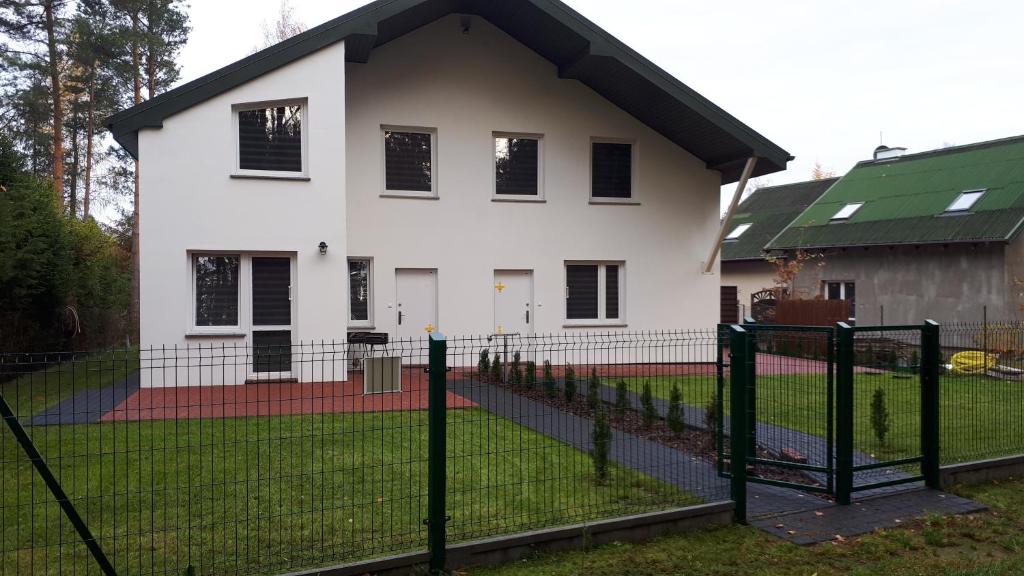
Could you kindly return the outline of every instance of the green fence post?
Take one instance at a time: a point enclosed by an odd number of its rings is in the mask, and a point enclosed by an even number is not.
[[[921,341],[922,348],[921,361],[921,424],[922,472],[926,485],[933,489],[941,489],[940,464],[940,386],[939,369],[941,361],[941,349],[940,326],[936,321],[927,320],[923,326]]]
[[[853,488],[854,418],[854,329],[845,322],[838,322],[836,328],[836,381],[837,385],[836,404],[836,499],[840,505],[850,505]]]
[[[725,427],[724,423],[725,367],[724,351],[726,344],[726,340],[729,336],[729,324],[718,324],[716,335],[716,392],[717,400],[715,408],[716,428],[713,432],[716,439],[717,471],[720,476],[725,476],[724,461],[724,435]]]
[[[747,372],[746,389],[747,393],[745,407],[747,415],[747,425],[748,441],[747,446],[749,458],[757,458],[757,363],[758,341],[755,330],[747,330],[747,348],[746,346],[747,362],[746,366]],[[754,326],[757,325],[752,317],[748,317],[747,325]]]
[[[430,553],[429,567],[431,575],[446,574],[446,524],[448,519],[446,511],[446,364],[447,344],[443,334],[431,333],[429,340],[429,378],[428,401],[428,517],[426,521],[428,528],[428,545]]]
[[[749,438],[747,427],[746,409],[749,341],[750,333],[737,325],[730,327],[730,390],[731,404],[730,408],[731,426],[730,466],[731,480],[731,496],[734,503],[734,519],[740,523],[747,523],[747,442]]]

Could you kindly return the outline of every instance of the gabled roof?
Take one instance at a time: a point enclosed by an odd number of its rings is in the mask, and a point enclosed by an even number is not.
[[[346,61],[367,63],[373,49],[453,12],[481,16],[556,65],[562,78],[579,80],[624,110],[722,173],[723,183],[738,181],[745,160],[753,154],[760,158],[754,176],[782,171],[792,156],[643,57],[558,0],[378,0],[113,116],[106,121],[115,139],[135,157],[138,153],[138,129],[161,127],[163,119],[339,41],[346,41]]]
[[[1016,236],[1024,222],[1024,136],[1009,138],[903,156],[894,159],[865,161],[859,163],[798,217],[769,245],[767,249],[819,248],[882,245],[906,245],[993,242],[1008,242]],[[969,211],[955,213],[946,211],[962,192],[980,189],[987,190]],[[846,221],[829,222],[844,205],[863,202],[863,206]]]
[[[838,178],[823,179],[777,186],[759,188],[740,204],[732,220],[730,232],[740,225],[747,224],[751,225],[738,239],[723,241],[721,261],[759,260],[764,258],[764,247],[802,212],[836,182]]]

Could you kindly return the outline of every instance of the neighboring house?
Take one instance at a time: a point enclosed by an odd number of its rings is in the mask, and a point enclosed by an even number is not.
[[[799,247],[824,253],[824,266],[808,266],[797,276],[795,288],[814,297],[852,300],[851,314],[860,324],[916,324],[930,318],[941,321],[980,321],[986,313],[990,321],[1020,318],[1024,276],[1024,243],[1019,236],[1024,218],[1024,136],[904,155],[901,149],[878,148],[874,159],[858,163],[766,247],[771,250],[790,254]]]
[[[789,154],[666,73],[557,0],[461,1],[381,0],[340,17],[112,117],[108,123],[115,138],[141,163],[141,345],[266,345],[345,340],[347,330],[387,332],[394,338],[422,337],[437,329],[455,335],[714,326],[720,278],[702,271],[718,230],[720,185],[739,180],[747,158],[758,157],[754,176],[784,170]]]
[[[721,279],[723,299],[729,295],[734,302],[722,301],[723,313],[731,306],[736,306],[735,318],[742,318],[750,314],[751,298],[754,294],[776,287],[776,266],[766,260],[765,246],[835,182],[838,178],[826,178],[799,183],[759,188],[742,202],[734,215],[721,249]]]

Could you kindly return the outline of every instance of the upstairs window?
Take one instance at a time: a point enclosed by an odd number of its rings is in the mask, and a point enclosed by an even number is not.
[[[427,197],[436,196],[436,177],[435,173],[436,159],[435,143],[436,135],[434,131],[422,129],[398,129],[384,128],[383,133],[385,194]]]
[[[745,223],[737,226],[733,229],[733,231],[726,236],[725,240],[736,240],[740,238],[752,225],[751,223]]]
[[[633,162],[633,145],[629,143],[594,141],[592,145],[591,174],[592,199],[601,200],[628,200],[632,198]]]
[[[240,256],[236,255],[193,255],[194,299],[195,304],[194,323],[195,328],[219,328],[239,326]]]
[[[977,202],[985,194],[986,190],[970,190],[962,192],[945,210],[946,213],[953,213],[966,212],[972,209]]]
[[[524,199],[538,199],[542,197],[540,184],[541,160],[541,141],[539,137],[530,136],[499,135],[495,134],[495,187],[494,192],[497,199],[514,199],[518,197]]]
[[[305,174],[305,140],[303,132],[305,105],[299,101],[267,105],[236,107],[235,114],[238,142],[237,175],[272,176],[301,176]]]
[[[851,203],[847,204],[836,213],[831,219],[831,221],[844,221],[849,219],[864,205],[863,201],[858,203]]]
[[[619,263],[566,263],[566,321],[571,324],[620,324],[624,316],[622,308],[623,265]]]

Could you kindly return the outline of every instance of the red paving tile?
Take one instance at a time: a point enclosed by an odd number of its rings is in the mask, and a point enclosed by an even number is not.
[[[403,392],[364,395],[361,375],[355,375],[351,381],[323,383],[272,383],[219,386],[150,388],[141,389],[103,416],[102,421],[129,421],[248,417],[259,416],[402,411],[427,409],[428,403],[427,378],[405,378]],[[447,408],[468,408],[477,406],[476,403],[447,391],[446,402]]]

